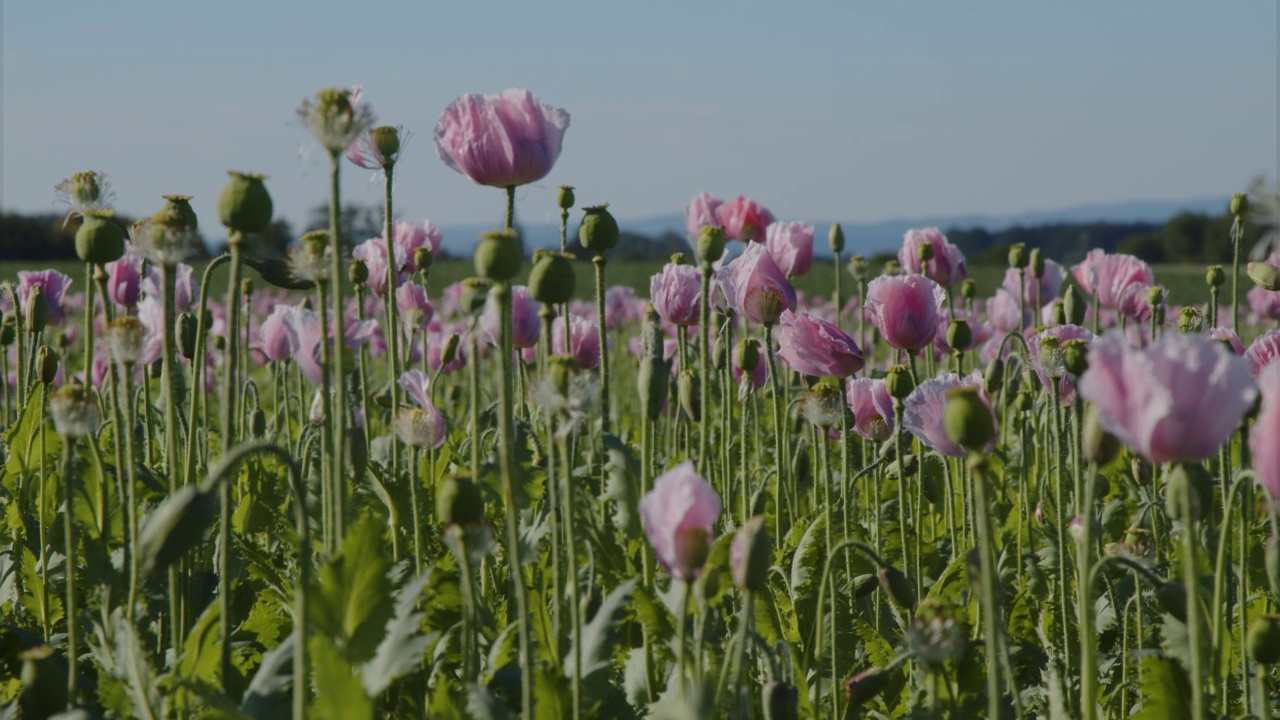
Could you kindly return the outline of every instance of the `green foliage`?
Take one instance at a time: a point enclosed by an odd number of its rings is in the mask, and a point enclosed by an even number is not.
[[[348,662],[359,663],[372,659],[383,636],[382,629],[393,615],[392,584],[389,576],[390,566],[385,553],[383,531],[375,517],[365,516],[350,527],[339,552],[327,565],[319,570],[317,581],[312,590],[308,607],[310,618],[319,632],[332,638],[337,649]]]

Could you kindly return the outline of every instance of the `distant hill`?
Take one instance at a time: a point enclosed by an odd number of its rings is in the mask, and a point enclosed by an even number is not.
[[[945,229],[979,229],[994,233],[1016,226],[1086,223],[1094,222],[1163,224],[1181,211],[1217,215],[1225,210],[1228,198],[1224,197],[1179,200],[1148,200],[1080,205],[1050,210],[1036,210],[1006,215],[976,214],[923,216],[915,218],[896,218],[873,222],[841,221],[847,240],[846,254],[871,255],[898,247],[903,235],[908,229],[933,226]],[[684,236],[683,213],[642,218],[619,218],[619,225],[624,232],[655,238],[667,233]],[[453,254],[467,255],[481,232],[492,229],[489,225],[455,225],[442,227],[445,249]],[[526,247],[559,247],[559,225],[557,220],[553,223],[521,223]],[[832,219],[788,218],[809,220],[817,227],[820,238],[824,238]],[[577,232],[577,212],[569,228],[571,242]],[[819,254],[826,254],[826,242],[817,242]]]

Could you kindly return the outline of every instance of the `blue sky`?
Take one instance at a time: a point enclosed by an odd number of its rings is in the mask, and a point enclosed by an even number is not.
[[[229,168],[267,173],[278,212],[296,221],[326,196],[326,170],[293,112],[302,100],[324,86],[361,84],[381,123],[406,125],[415,135],[399,168],[396,199],[403,216],[446,224],[500,221],[501,193],[474,185],[437,160],[431,131],[442,109],[458,94],[522,86],[570,112],[572,121],[557,168],[540,185],[523,189],[519,203],[525,222],[552,221],[556,185],[575,184],[580,205],[607,201],[620,218],[677,213],[697,191],[756,197],[783,219],[864,220],[972,212],[999,213],[1146,198],[1224,197],[1277,168],[1277,3],[1273,0],[1158,0],[823,2],[540,2],[290,3],[267,1],[137,2],[8,2],[3,7],[3,182],[0,207],[23,212],[53,209],[53,184],[80,169],[101,169],[113,177],[121,211],[138,214],[158,209],[162,193],[192,194],[209,236],[217,234],[213,203]],[[347,165],[343,190],[351,201],[378,202],[367,171]]]

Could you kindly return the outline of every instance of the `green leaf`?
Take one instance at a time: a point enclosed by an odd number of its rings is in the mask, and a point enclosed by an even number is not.
[[[125,617],[121,608],[117,608],[109,619],[110,629],[96,625],[94,640],[90,642],[91,653],[102,671],[99,680],[100,684],[109,684],[103,682],[102,675],[109,676],[116,687],[111,705],[117,712],[121,712],[120,703],[124,703],[123,715],[144,720],[159,720],[167,715],[167,704],[157,685],[157,677],[146,651],[140,642],[133,626]]]
[[[1142,698],[1140,710],[1133,716],[1133,720],[1187,720],[1192,717],[1189,681],[1185,672],[1175,660],[1164,655],[1149,654],[1139,658],[1140,691]]]
[[[570,687],[568,681],[565,677],[546,668],[539,668],[534,675],[534,696],[536,700],[534,714],[536,720],[561,720],[572,715],[571,708],[572,701]]]
[[[18,478],[38,474],[41,458],[39,432],[45,414],[41,405],[41,387],[39,383],[33,383],[28,393],[27,403],[21,408],[18,418],[3,434],[3,441],[6,447],[6,461],[0,483],[12,494],[16,495]],[[48,467],[58,468],[63,441],[49,422],[45,433],[44,458]]]
[[[860,640],[872,663],[877,667],[883,668],[888,666],[896,656],[892,646],[873,628],[865,621],[859,618],[854,618],[854,629]]]
[[[594,617],[583,627],[581,649],[582,669],[581,676],[584,680],[599,672],[610,668],[613,660],[612,653],[614,630],[626,600],[636,584],[636,580],[632,579],[618,586],[603,599]],[[572,676],[574,670],[571,650],[564,659],[563,667],[565,676]]]
[[[390,564],[381,525],[377,518],[367,515],[350,527],[339,552],[318,574],[317,582],[312,589],[313,600],[309,605],[310,615],[318,632],[331,638],[349,662],[359,664],[371,659],[384,634],[384,627],[393,614],[392,583],[389,577]]]
[[[257,720],[266,720],[287,716],[291,708],[291,697],[289,692],[292,682],[292,664],[294,656],[295,635],[290,634],[275,648],[263,654],[262,660],[254,677],[245,693],[240,710]]]
[[[42,618],[41,609],[42,597],[48,613],[48,621],[51,627],[63,619],[63,608],[61,596],[56,586],[50,585],[47,593],[44,591],[46,576],[41,573],[38,559],[29,548],[23,547],[21,553],[21,571],[24,591],[20,601],[24,608],[36,619]],[[51,570],[55,567],[50,563]]]
[[[315,636],[308,643],[311,667],[314,679],[315,698],[311,706],[311,717],[323,720],[373,720],[373,703],[365,691],[357,674],[336,645],[327,637]]]
[[[394,615],[387,625],[385,635],[379,644],[372,659],[363,666],[362,673],[364,686],[370,696],[377,696],[387,689],[393,681],[420,664],[434,636],[423,635],[419,630],[424,613],[415,611],[416,605],[432,573],[427,572],[411,580],[397,593]]]
[[[202,681],[213,684],[218,683],[221,667],[218,643],[219,637],[219,603],[210,602],[184,641],[183,650],[176,669],[177,675],[185,681]]]
[[[514,715],[503,703],[485,688],[471,683],[467,690],[467,711],[468,717],[478,720],[515,720]]]

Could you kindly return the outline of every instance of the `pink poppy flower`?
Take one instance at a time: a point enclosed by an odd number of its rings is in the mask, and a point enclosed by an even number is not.
[[[955,246],[936,228],[929,228],[908,230],[904,236],[903,245],[898,254],[899,262],[908,273],[925,275],[944,288],[950,288],[967,278],[967,265],[963,253]],[[933,249],[933,257],[926,264],[921,261],[919,248],[923,245],[930,245]]]
[[[388,268],[386,243],[384,238],[379,237],[366,240],[355,247],[352,252],[352,258],[363,260],[368,271],[368,277],[365,283],[371,291],[379,296],[383,296],[386,291],[388,280]],[[406,274],[400,268],[406,264],[402,247],[392,245],[396,264],[395,281],[397,285],[405,280]]]
[[[1254,461],[1254,466],[1259,481],[1272,497],[1273,504],[1280,503],[1280,444],[1277,440],[1280,436],[1280,363],[1270,363],[1259,376],[1258,383],[1262,398],[1261,406],[1257,419],[1250,432],[1249,445]]]
[[[709,483],[697,473],[691,461],[686,461],[656,479],[652,490],[641,499],[639,506],[641,521],[646,537],[663,567],[678,580],[691,581],[698,576],[714,537],[714,526],[723,510],[721,500]]]
[[[852,338],[832,324],[814,317],[806,311],[795,313],[786,310],[781,317],[778,339],[780,346],[778,357],[796,372],[815,377],[847,378],[862,369],[864,360],[861,352]]]
[[[883,379],[851,378],[846,383],[846,400],[854,418],[854,430],[864,438],[877,442],[889,439],[892,435],[895,427],[893,403]]]
[[[1049,306],[1059,295],[1067,273],[1062,265],[1051,259],[1046,259],[1044,272],[1041,278],[1036,278],[1031,267],[1022,268],[1021,272],[1015,268],[1008,268],[1001,286],[1016,297],[1021,290],[1027,308],[1036,308],[1038,290],[1039,302],[1041,307]]]
[[[571,122],[566,110],[543,104],[528,90],[512,88],[495,95],[464,94],[458,97],[444,111],[435,128],[435,142],[440,159],[453,169],[465,175],[478,184],[502,188],[513,187],[536,182],[549,174],[560,154],[564,134]]]
[[[876,327],[886,342],[895,349],[914,351],[926,347],[934,338],[938,326],[937,295],[943,291],[936,283],[923,275],[914,274],[905,276],[879,276],[868,285],[866,306]]]
[[[700,235],[703,227],[708,226],[720,227],[722,224],[717,212],[719,208],[723,205],[723,201],[713,197],[709,193],[703,192],[693,198],[685,210],[686,230],[686,236],[691,241],[695,241]]]
[[[512,317],[512,344],[515,349],[535,348],[538,342],[541,328],[541,321],[538,315],[540,304],[534,301],[527,286],[512,286],[511,291]],[[480,319],[480,330],[484,339],[492,345],[497,346],[501,343],[499,311],[495,300],[490,294]]]
[[[740,195],[732,201],[719,205],[716,212],[719,223],[725,230],[728,238],[748,242],[763,240],[766,228],[775,221],[772,213],[759,203],[744,196]]]
[[[668,263],[663,268],[661,272],[652,276],[650,283],[650,298],[655,309],[663,320],[669,323],[682,326],[698,324],[701,294],[701,273],[693,266]]]
[[[775,263],[763,244],[751,244],[741,256],[724,266],[722,271],[723,282],[727,283],[726,294],[730,304],[737,313],[758,324],[771,325],[776,323],[784,310],[795,310],[797,303],[797,296],[794,288]]]
[[[1167,334],[1143,350],[1131,348],[1122,334],[1111,332],[1093,341],[1089,354],[1089,368],[1080,379],[1079,388],[1084,399],[1096,405],[1105,429],[1153,463],[1200,462],[1212,456],[1231,435],[1256,396],[1247,361],[1229,352],[1221,343],[1203,336],[1174,333]]]
[[[796,277],[806,274],[811,268],[813,261],[814,226],[810,224],[801,222],[774,222],[767,227],[765,235],[765,244],[772,258],[782,272],[789,277]]]
[[[963,387],[976,388],[979,396],[992,413],[993,425],[998,425],[998,420],[995,416],[982,374],[977,370],[963,378],[954,372],[923,381],[903,402],[903,426],[925,445],[945,455],[953,457],[963,457],[967,456],[966,450],[950,440],[943,424],[950,391]],[[989,451],[995,444],[994,437],[985,450]]]
[[[397,270],[411,273],[419,270],[413,258],[417,249],[423,247],[428,249],[433,259],[438,256],[443,240],[442,232],[429,220],[424,220],[420,226],[401,220],[396,220],[393,226],[393,244],[399,264]],[[381,239],[383,246],[385,256],[385,239]]]
[[[428,299],[426,289],[414,283],[405,283],[397,288],[395,292],[397,307],[404,332],[409,333],[425,330],[434,315],[434,307]]]
[[[1134,256],[1125,254],[1109,254],[1099,249],[1090,250],[1084,261],[1072,267],[1072,274],[1083,289],[1092,297],[1096,297],[1103,306],[1116,310],[1127,317],[1141,322],[1149,318],[1150,309],[1147,296],[1148,288],[1155,283],[1154,274],[1147,264]]]
[[[588,370],[599,366],[601,351],[597,321],[571,314],[569,326],[568,340],[566,343],[565,319],[559,316],[553,321],[552,332],[552,346],[555,353],[569,354],[574,357],[579,369]]]
[[[1260,376],[1265,368],[1273,364],[1280,364],[1280,330],[1271,330],[1256,338],[1242,354],[1248,362],[1255,377]],[[1235,343],[1239,344],[1238,338]]]
[[[1060,393],[1059,399],[1062,404],[1070,404],[1074,401],[1076,389],[1075,378],[1066,371],[1061,344],[1071,340],[1081,340],[1088,344],[1092,343],[1095,335],[1086,329],[1075,325],[1062,325],[1045,329],[1028,340],[1030,352],[1030,363],[1046,392],[1051,391],[1051,382],[1056,379]],[[1055,338],[1059,344],[1056,349],[1047,349],[1043,342],[1047,338]]]
[[[1238,355],[1244,355],[1245,349],[1238,335],[1232,329],[1225,327],[1215,327],[1208,331],[1208,338],[1222,342],[1230,347],[1233,352]]]
[[[128,247],[124,256],[103,266],[107,276],[107,290],[108,298],[117,305],[127,310],[131,310],[135,308],[141,296],[142,288],[141,258]]]
[[[259,328],[260,349],[269,360],[277,362],[291,359],[298,350],[300,343],[296,330],[286,319],[299,308],[293,306],[281,304],[276,306],[268,317],[263,320]]]

